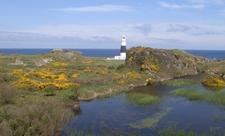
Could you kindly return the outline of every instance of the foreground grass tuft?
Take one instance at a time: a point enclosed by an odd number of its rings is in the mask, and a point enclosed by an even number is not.
[[[205,94],[201,92],[200,93],[197,89],[191,88],[180,88],[173,90],[171,93],[177,96],[183,96],[190,100],[199,100],[203,99],[203,98]]]
[[[159,97],[146,94],[134,92],[128,92],[130,93],[126,93],[128,94],[126,95],[128,99],[129,99],[133,102],[141,105],[146,105],[155,103],[160,102],[161,99]]]

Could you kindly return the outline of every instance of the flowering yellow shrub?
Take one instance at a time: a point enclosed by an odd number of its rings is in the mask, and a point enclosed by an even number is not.
[[[138,52],[142,52],[146,50],[152,50],[150,48],[139,46],[140,47],[136,47],[136,51]]]
[[[14,86],[19,87],[28,87],[33,86],[34,87],[38,87],[38,82],[34,80],[27,78],[23,77],[21,78],[16,82],[13,83]]]
[[[38,84],[38,88],[42,90],[43,90],[48,86],[54,83],[51,82],[49,81],[46,82],[41,82]]]
[[[131,78],[135,78],[136,79],[141,78],[140,75],[139,75],[136,73],[128,72],[125,74]]]
[[[121,80],[117,80],[117,84],[124,84],[125,83],[124,79],[119,79]]]
[[[67,89],[69,87],[73,85],[73,83],[71,82],[53,82],[53,85],[59,90],[63,89]]]
[[[219,77],[215,75],[211,75],[207,77],[202,79],[201,81],[203,85],[213,87],[221,87],[225,86],[225,84],[224,80]]]
[[[90,72],[91,70],[91,68],[89,67],[85,67],[87,68],[82,71],[86,72]]]
[[[57,79],[58,80],[64,81],[68,81],[68,76],[64,74],[60,74]]]
[[[109,73],[108,72],[107,68],[104,68],[101,72],[101,74],[105,75],[105,74]]]
[[[37,77],[44,79],[49,79],[56,78],[56,75],[52,72],[47,69],[43,68],[45,69],[36,70],[36,71],[29,72],[29,74],[34,76]]]
[[[131,62],[133,60],[133,56],[130,56],[128,60],[129,61]]]
[[[151,78],[148,78],[145,80],[147,84],[153,84],[154,82],[155,81]]]
[[[53,62],[52,64],[55,66],[67,66],[67,64],[62,62]]]
[[[24,73],[22,69],[14,69],[13,71],[9,73],[11,75],[22,76]]]
[[[92,61],[87,61],[86,64],[90,64],[94,62]]]
[[[46,82],[41,82],[38,84],[38,88],[42,90],[42,91],[47,87],[50,85],[54,85],[58,90],[66,89],[74,84],[71,82],[60,82],[54,81],[52,82],[48,81]]]
[[[119,78],[120,76],[120,74],[119,73],[115,73],[114,77],[115,75],[115,78]]]
[[[72,78],[76,78],[79,77],[79,74],[76,73],[72,75]]]
[[[141,66],[141,70],[145,70],[146,68],[145,64],[142,64]]]
[[[156,67],[156,65],[150,65],[150,69],[157,72],[157,71],[160,69]]]

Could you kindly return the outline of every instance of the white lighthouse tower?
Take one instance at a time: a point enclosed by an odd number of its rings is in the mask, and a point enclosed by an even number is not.
[[[121,58],[126,59],[126,42],[125,35],[123,35],[122,38],[121,45],[121,49],[120,54]]]
[[[125,60],[126,58],[126,42],[125,35],[123,35],[122,38],[121,43],[120,56],[115,56],[114,59],[119,60]]]

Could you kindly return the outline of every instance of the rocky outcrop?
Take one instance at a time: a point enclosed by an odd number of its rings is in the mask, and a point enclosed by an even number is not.
[[[36,62],[35,63],[36,66],[42,66],[48,64],[52,61],[54,60],[51,58],[44,58],[46,59],[42,59]]]
[[[9,65],[24,65],[24,62],[21,60],[17,58],[16,57],[15,63],[9,63]]]
[[[195,56],[184,51],[180,50],[154,49],[149,47],[145,47],[139,46],[138,47],[134,47],[127,50],[126,63],[127,66],[135,67],[139,70],[146,71],[148,71],[149,77],[154,79],[156,81],[161,81],[173,78],[191,74],[196,74],[197,72],[197,65],[200,63],[204,63],[204,59],[203,57]]]

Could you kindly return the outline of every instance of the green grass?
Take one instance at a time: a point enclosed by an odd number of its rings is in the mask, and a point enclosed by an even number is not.
[[[160,102],[161,99],[159,97],[150,95],[148,94],[139,93],[135,92],[128,92],[126,95],[127,98],[131,100],[131,101],[140,105],[146,105],[155,103]]]
[[[199,83],[199,81],[194,79],[170,79],[172,80],[167,80],[162,83],[169,86],[179,87],[186,86]]]
[[[211,102],[217,104],[225,105],[225,92],[223,91],[219,92],[216,92],[210,95],[208,94],[209,95],[205,95],[205,98],[207,102]]]
[[[185,97],[190,100],[205,100],[205,101],[221,105],[225,105],[225,91],[215,92],[201,92],[194,88],[180,88],[176,89],[170,92],[176,96],[181,96]]]
[[[205,94],[201,92],[200,93],[197,89],[193,88],[180,88],[173,90],[171,93],[177,96],[181,96],[185,97],[190,100],[200,100],[204,98]]]

